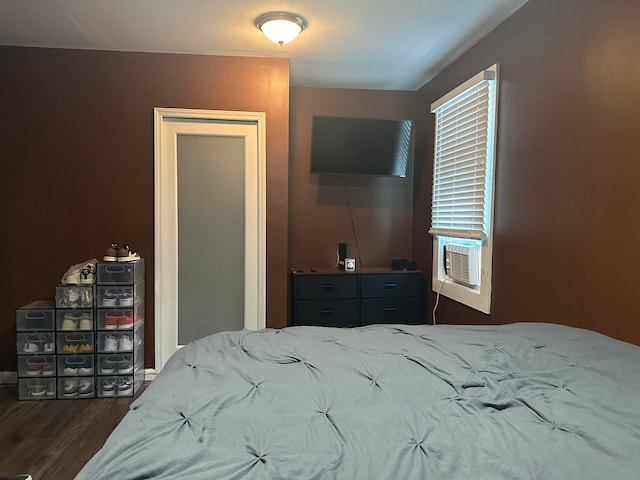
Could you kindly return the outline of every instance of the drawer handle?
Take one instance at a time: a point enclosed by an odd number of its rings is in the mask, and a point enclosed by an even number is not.
[[[394,289],[396,287],[396,283],[388,282],[389,283],[385,283],[383,288],[386,289]]]
[[[396,312],[396,308],[394,307],[385,307],[384,310],[385,313],[389,313]]]
[[[334,289],[334,285],[331,283],[323,283],[321,287],[322,290],[325,291],[333,291]]]
[[[334,310],[331,308],[325,308],[321,310],[321,314],[324,315],[332,315],[334,314]]]
[[[121,266],[105,266],[104,269],[105,269],[105,273],[117,274],[118,273],[125,273],[125,267]]]
[[[46,317],[46,313],[42,312],[28,312],[25,314],[25,318],[28,319],[43,319]]]

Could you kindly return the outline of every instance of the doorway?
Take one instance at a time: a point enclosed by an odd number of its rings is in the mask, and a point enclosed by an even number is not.
[[[265,204],[265,113],[155,108],[155,369],[158,373],[172,354],[190,341],[221,331],[264,328],[266,296],[265,254],[266,250]]]

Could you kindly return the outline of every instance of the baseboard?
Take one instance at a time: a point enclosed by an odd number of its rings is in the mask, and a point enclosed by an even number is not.
[[[145,377],[145,381],[151,381],[155,379],[156,375],[156,373],[155,368],[146,368],[144,371]]]
[[[17,384],[17,372],[15,371],[0,371],[0,385],[13,385]]]

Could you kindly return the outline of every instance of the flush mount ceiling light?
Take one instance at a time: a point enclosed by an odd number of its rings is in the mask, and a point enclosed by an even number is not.
[[[266,37],[271,41],[281,46],[292,41],[297,37],[299,33],[307,27],[307,23],[305,19],[298,15],[286,12],[271,12],[260,15],[256,18],[254,22],[257,28],[261,30]]]

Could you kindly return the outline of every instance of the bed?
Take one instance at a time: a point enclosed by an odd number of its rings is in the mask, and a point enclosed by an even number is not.
[[[552,324],[518,323],[500,326],[376,325],[351,329],[304,327],[219,333],[191,343],[172,356],[162,371],[140,396],[100,450],[75,478],[82,480],[188,479],[192,480],[287,479],[475,479],[640,479],[640,348],[590,331]]]

